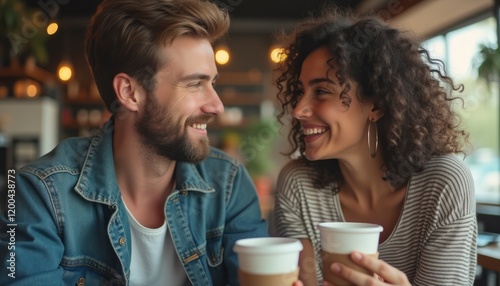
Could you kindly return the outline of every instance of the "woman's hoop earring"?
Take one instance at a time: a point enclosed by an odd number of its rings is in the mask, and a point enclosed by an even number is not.
[[[368,148],[371,158],[375,158],[378,150],[378,130],[376,122],[372,119],[369,125],[368,130]],[[375,139],[374,148],[372,148],[372,146],[371,141],[370,143],[372,125],[374,125],[375,131]]]

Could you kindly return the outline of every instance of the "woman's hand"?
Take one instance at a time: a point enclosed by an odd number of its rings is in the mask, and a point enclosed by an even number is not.
[[[349,267],[339,263],[333,263],[330,268],[333,273],[351,282],[355,285],[361,286],[368,285],[372,286],[376,285],[385,286],[390,285],[411,286],[408,279],[404,273],[381,260],[364,255],[359,252],[354,252],[350,254],[352,260],[359,265],[375,273],[375,276],[370,276],[355,270]],[[325,281],[322,286],[332,286],[332,284]]]

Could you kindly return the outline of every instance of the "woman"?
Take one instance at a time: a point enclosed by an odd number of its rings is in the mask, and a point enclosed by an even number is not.
[[[393,28],[375,17],[360,17],[331,8],[320,17],[300,23],[287,39],[286,58],[279,68],[278,97],[283,109],[278,117],[283,124],[291,113],[291,127],[289,138],[292,149],[287,155],[299,155],[283,168],[278,179],[275,210],[275,222],[279,235],[299,238],[304,246],[300,259],[300,279],[306,285],[322,284],[318,223],[328,221],[370,222],[383,226],[379,247],[379,260],[356,253],[351,254],[351,259],[376,274],[372,277],[337,263],[330,266],[333,272],[358,285],[472,285],[475,276],[477,223],[475,215],[474,192],[471,174],[456,154],[465,154],[468,135],[460,126],[460,118],[454,110],[462,101],[452,93],[463,91],[463,86],[454,84],[453,80],[445,74],[442,62],[431,58],[428,52],[406,33]]]

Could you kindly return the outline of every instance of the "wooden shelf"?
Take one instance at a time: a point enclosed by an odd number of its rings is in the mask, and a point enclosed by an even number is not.
[[[23,66],[18,65],[18,63],[14,63],[8,67],[4,67],[0,68],[0,78],[9,78],[17,80],[20,79],[27,79],[25,78],[31,79],[37,81],[41,83],[48,83],[46,82],[53,83],[58,81],[55,75],[37,66],[33,63]]]
[[[64,138],[72,136],[80,136],[87,131],[84,130],[97,130],[102,124],[105,121],[110,117],[110,113],[107,111],[103,102],[100,98],[93,98],[85,96],[78,96],[80,97],[69,99],[66,97],[62,105],[61,118],[62,137]]]
[[[64,104],[69,105],[97,105],[102,106],[104,109],[104,102],[99,98],[93,99],[95,98],[80,97],[79,98],[69,99],[66,98],[64,102]]]
[[[500,272],[500,243],[496,243],[498,244],[494,244],[482,247],[478,247],[477,250],[477,263],[485,268],[496,272]]]
[[[229,106],[260,106],[263,100],[263,98],[261,94],[253,93],[238,93],[229,95],[225,94],[220,94],[220,98],[224,105]]]
[[[261,72],[257,71],[233,71],[229,72],[220,72],[220,75],[216,83],[217,86],[226,85],[234,86],[243,85],[261,85],[263,80],[263,76],[264,76]]]

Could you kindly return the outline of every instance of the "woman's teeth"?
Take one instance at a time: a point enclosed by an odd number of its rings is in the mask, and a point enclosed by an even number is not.
[[[326,129],[324,128],[306,128],[308,129],[303,129],[303,134],[307,136],[308,135],[320,134],[326,132]]]

